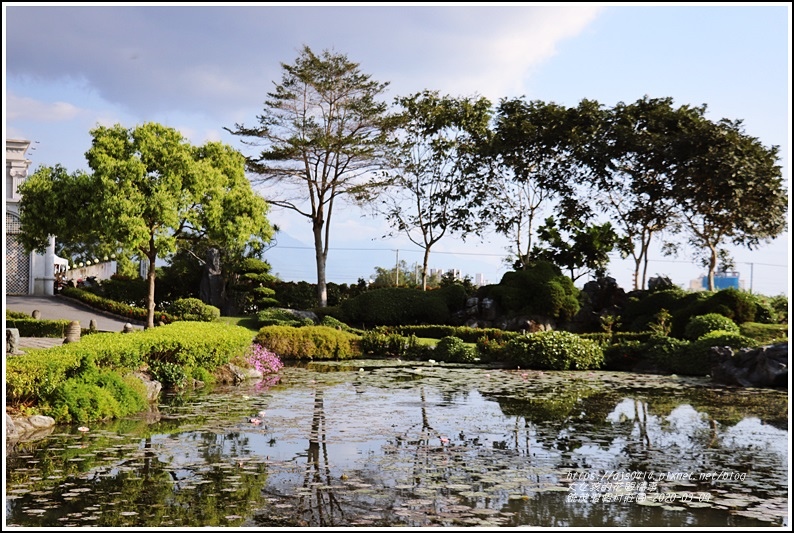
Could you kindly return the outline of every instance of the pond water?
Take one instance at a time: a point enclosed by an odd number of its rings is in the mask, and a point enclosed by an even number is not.
[[[90,425],[88,432],[62,426],[44,439],[19,444],[6,455],[6,525],[34,527],[77,526],[124,527],[315,527],[319,526],[414,527],[436,526],[507,527],[729,527],[788,526],[788,392],[713,386],[708,379],[610,372],[550,372],[391,360],[359,360],[284,367],[277,383],[251,383],[163,395],[158,410],[144,417]]]

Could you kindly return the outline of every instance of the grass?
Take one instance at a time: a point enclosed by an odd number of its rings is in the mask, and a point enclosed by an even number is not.
[[[229,325],[235,325],[239,326],[244,327],[254,332],[258,332],[259,330],[257,317],[253,316],[236,316],[238,317],[221,316],[219,320]]]

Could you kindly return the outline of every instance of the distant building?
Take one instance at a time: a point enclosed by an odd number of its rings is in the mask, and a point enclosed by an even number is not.
[[[484,286],[488,284],[488,282],[483,273],[476,273],[474,279],[474,285],[477,286]]]
[[[744,287],[744,281],[740,279],[740,275],[739,272],[733,271],[725,272],[715,273],[714,278],[714,286],[715,290],[720,290],[728,288],[743,289]],[[696,291],[708,289],[708,276],[706,275],[691,281],[690,286],[691,290]]]
[[[30,294],[43,295],[54,295],[55,274],[65,272],[68,267],[68,261],[55,255],[55,236],[51,236],[45,254],[26,253],[17,236],[20,231],[20,205],[21,197],[18,191],[19,186],[25,181],[31,161],[25,157],[31,143],[29,140],[13,139],[6,139],[5,236],[5,269],[6,293],[18,295]]]

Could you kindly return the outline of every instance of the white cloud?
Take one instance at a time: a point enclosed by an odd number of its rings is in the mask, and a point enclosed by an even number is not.
[[[7,96],[6,110],[8,120],[28,120],[50,122],[67,121],[78,117],[83,111],[78,107],[66,102],[45,102],[28,97],[21,97],[9,92]]]

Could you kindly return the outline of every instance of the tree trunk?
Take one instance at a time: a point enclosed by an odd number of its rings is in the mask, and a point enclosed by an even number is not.
[[[717,252],[716,247],[709,245],[710,253],[708,271],[708,290],[714,293],[715,289],[715,279],[714,279],[717,262]]]
[[[422,287],[423,291],[427,291],[427,276],[429,259],[430,249],[429,247],[426,247],[424,251],[423,258],[422,282]]]
[[[327,302],[326,266],[327,254],[327,250],[323,244],[323,220],[317,221],[313,221],[313,229],[315,250],[317,277],[317,297],[319,307],[327,307]]]
[[[148,288],[147,303],[147,322],[146,329],[154,327],[155,297],[155,278],[156,274],[155,270],[156,258],[156,252],[154,246],[154,239],[153,236],[150,240],[150,249],[147,255],[149,262],[149,267],[147,275]]]

